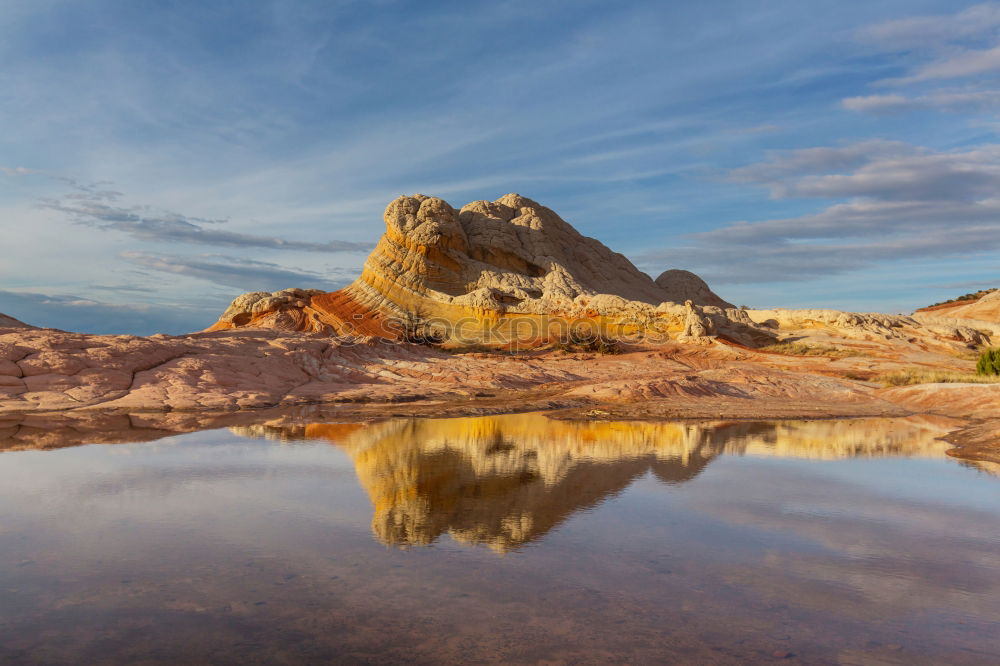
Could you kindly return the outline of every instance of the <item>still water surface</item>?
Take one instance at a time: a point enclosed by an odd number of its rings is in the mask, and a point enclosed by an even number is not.
[[[401,419],[372,424],[259,425],[192,433],[148,442],[0,453],[0,664],[614,663],[1000,664],[1000,480],[995,467],[947,458],[939,424],[919,419],[746,423],[563,423],[537,413],[460,419]]]

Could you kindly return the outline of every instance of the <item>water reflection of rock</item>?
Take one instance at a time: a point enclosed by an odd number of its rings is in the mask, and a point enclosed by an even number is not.
[[[359,479],[374,505],[373,530],[379,541],[395,546],[428,545],[446,533],[458,542],[487,545],[500,553],[540,538],[575,512],[596,505],[648,472],[669,485],[693,480],[720,454],[785,456],[827,459],[864,456],[942,456],[949,445],[935,438],[952,427],[950,421],[938,419],[868,419],[841,421],[674,423],[558,421],[536,413],[467,418],[395,420],[372,424],[316,424],[300,426],[252,426],[233,429],[237,434],[286,440],[326,439],[343,448],[353,458]]]

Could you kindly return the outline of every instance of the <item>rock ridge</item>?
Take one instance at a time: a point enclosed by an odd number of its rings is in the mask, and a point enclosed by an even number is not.
[[[0,313],[0,329],[8,328],[21,329],[34,329],[35,327],[7,315]]]

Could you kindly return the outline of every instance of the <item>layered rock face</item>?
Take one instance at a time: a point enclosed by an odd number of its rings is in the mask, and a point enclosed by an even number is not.
[[[625,335],[654,330],[664,335],[684,333],[692,312],[712,322],[703,327],[745,341],[768,339],[768,335],[726,301],[714,294],[700,278],[686,271],[667,271],[654,281],[625,258],[594,239],[583,236],[551,210],[518,194],[509,194],[495,201],[474,201],[457,210],[441,199],[419,195],[397,198],[385,210],[386,231],[366,263],[361,277],[344,290],[328,294],[300,293],[278,301],[282,294],[249,293],[237,298],[213,329],[261,326],[310,331],[406,337],[413,327],[425,327],[437,337],[471,342],[542,341],[564,336],[574,324],[583,324],[602,335]]]

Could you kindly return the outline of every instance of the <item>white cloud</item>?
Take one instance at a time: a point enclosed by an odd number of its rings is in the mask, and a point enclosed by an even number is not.
[[[991,48],[975,50],[965,50],[940,58],[918,68],[909,76],[884,80],[880,83],[887,85],[902,85],[934,80],[959,78],[1000,71],[1000,46],[995,46]]]
[[[898,94],[862,96],[846,98],[841,103],[843,107],[849,110],[879,114],[889,114],[908,111],[932,109],[960,112],[992,111],[1000,107],[1000,90],[940,90],[928,94],[912,96]]]
[[[887,113],[910,110],[922,107],[915,99],[896,94],[890,95],[875,95],[851,97],[842,100],[841,105],[848,110],[878,113]]]
[[[220,255],[178,256],[127,250],[121,254],[122,258],[135,265],[148,269],[170,274],[191,277],[247,291],[263,290],[272,291],[290,287],[319,288],[334,289],[344,286],[350,281],[346,279],[333,280],[318,272],[287,268],[274,263]]]
[[[729,175],[730,179],[736,182],[763,184],[770,184],[784,191],[787,183],[793,181],[798,176],[850,169],[866,164],[875,158],[888,158],[913,154],[917,150],[912,146],[903,142],[875,139],[833,147],[823,147],[778,151],[772,151],[766,161],[732,170]]]
[[[863,28],[857,34],[859,39],[888,52],[902,52],[911,58],[922,58],[923,62],[913,65],[907,75],[880,80],[876,84],[899,86],[934,81],[975,77],[1000,71],[1000,45],[997,41],[997,34],[1000,29],[1000,4],[991,2],[973,6],[952,15],[919,16],[893,20]],[[847,108],[870,111],[900,110],[915,103],[919,106],[938,106],[940,101],[903,99],[893,95],[848,98],[844,103]]]
[[[247,247],[316,252],[337,252],[370,251],[374,244],[339,241],[300,241],[206,228],[205,224],[216,225],[227,221],[194,217],[166,211],[154,211],[142,206],[125,207],[113,204],[122,196],[121,192],[102,188],[109,183],[81,184],[74,179],[60,178],[74,187],[74,192],[55,199],[46,199],[39,203],[41,207],[70,215],[78,222],[98,229],[124,232],[137,239],[145,241],[163,241],[233,247]]]
[[[863,28],[858,34],[860,39],[892,48],[924,48],[991,35],[1000,25],[1000,4],[989,2],[970,7],[956,14],[947,15],[917,16],[891,20]]]

